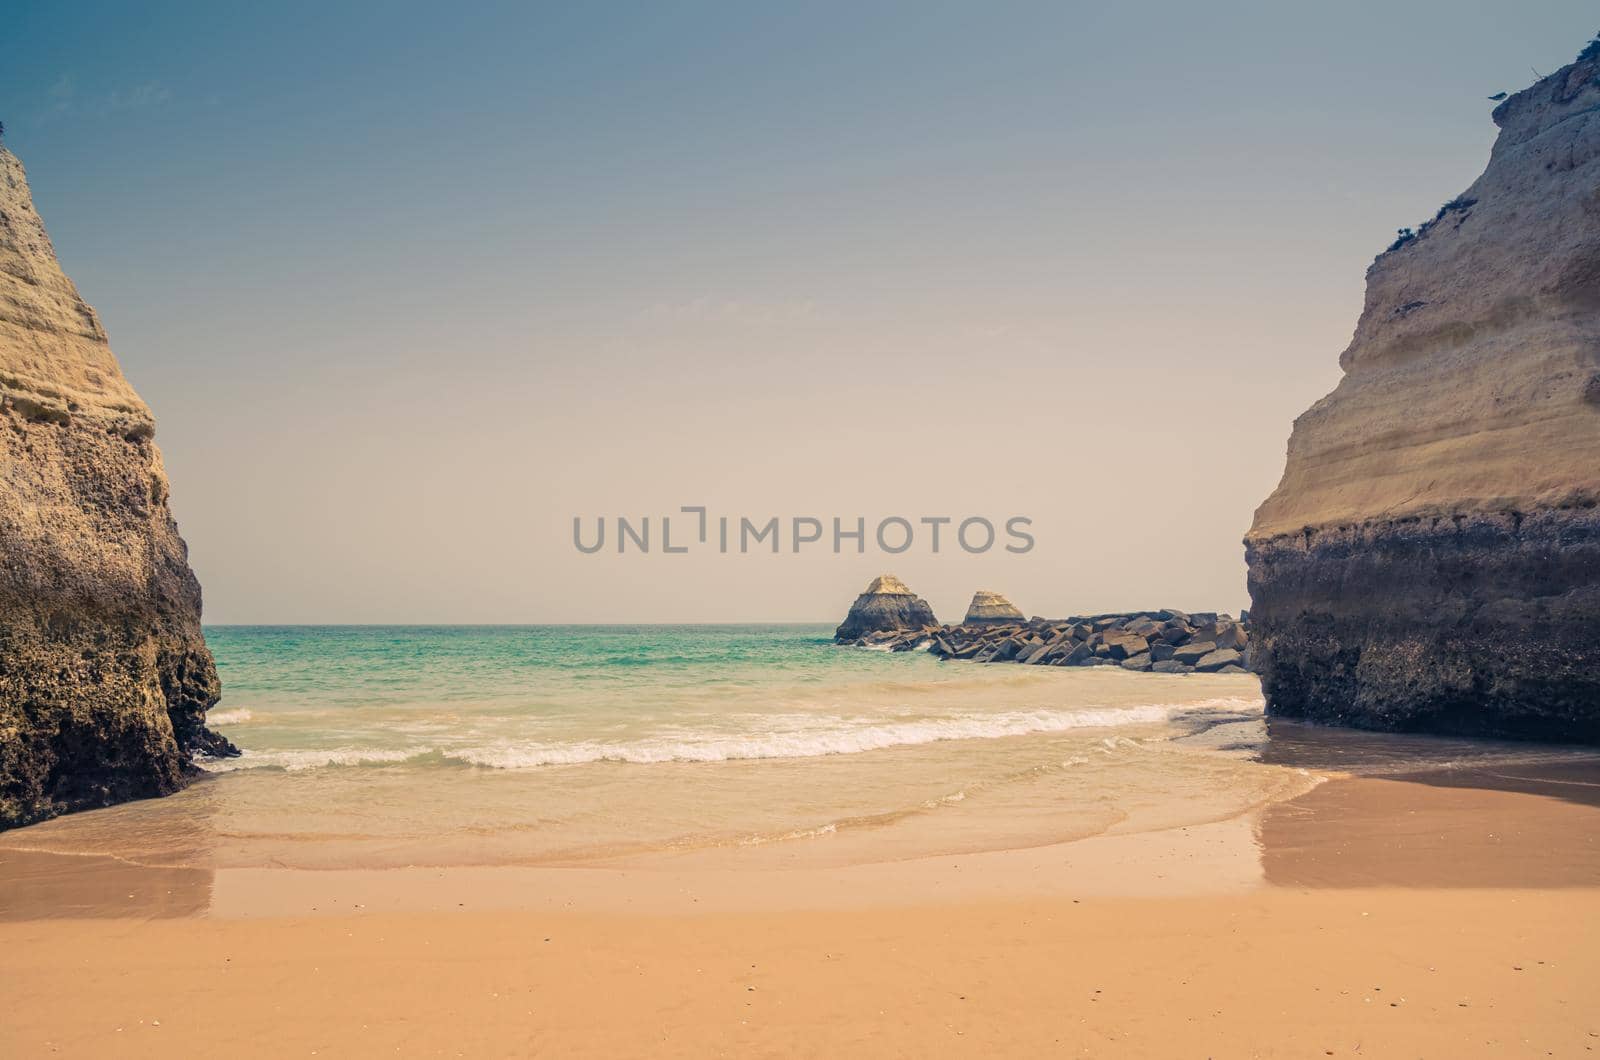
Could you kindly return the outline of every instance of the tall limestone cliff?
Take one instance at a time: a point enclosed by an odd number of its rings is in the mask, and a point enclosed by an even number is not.
[[[1365,727],[1600,741],[1600,388],[1600,47],[1591,46],[1578,61],[1505,100],[1492,114],[1500,130],[1484,174],[1419,230],[1402,236],[1368,271],[1365,303],[1336,389],[1296,420],[1281,485],[1259,508],[1247,538],[1253,653],[1271,713]]]
[[[221,685],[200,629],[201,595],[168,505],[168,487],[150,411],[122,375],[98,318],[59,268],[18,159],[0,147],[0,829],[76,809],[171,792],[183,785],[196,752],[237,753],[203,725],[206,710],[218,700]]]

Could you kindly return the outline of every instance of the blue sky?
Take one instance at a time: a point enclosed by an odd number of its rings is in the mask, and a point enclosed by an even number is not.
[[[22,4],[9,11],[0,110],[64,265],[105,321],[125,371],[155,409],[179,517],[215,621],[828,619],[883,565],[870,558],[668,562],[574,555],[567,538],[573,513],[646,513],[702,501],[749,513],[1029,512],[1043,527],[1027,558],[908,558],[897,571],[943,610],[958,610],[974,587],[1002,589],[1035,613],[1153,605],[1235,608],[1245,603],[1240,535],[1278,475],[1290,421],[1330,387],[1360,304],[1362,271],[1398,227],[1423,220],[1480,172],[1494,134],[1486,98],[1563,65],[1600,26],[1588,4],[1487,4],[385,4]]]

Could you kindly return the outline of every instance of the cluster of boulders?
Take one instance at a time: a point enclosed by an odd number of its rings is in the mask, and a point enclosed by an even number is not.
[[[1187,613],[1171,609],[1079,616],[1064,619],[1024,618],[1019,611],[998,593],[978,592],[962,625],[935,625],[930,611],[892,613],[880,607],[871,612],[880,620],[873,629],[862,628],[867,615],[856,610],[886,581],[906,596],[912,595],[899,580],[886,575],[873,583],[850,613],[859,621],[848,621],[835,633],[838,643],[895,651],[926,650],[943,659],[1063,666],[1116,666],[1130,671],[1164,673],[1245,673],[1251,668],[1247,614]]]

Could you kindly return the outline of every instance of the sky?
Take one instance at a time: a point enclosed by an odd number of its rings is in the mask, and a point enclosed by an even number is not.
[[[1045,616],[1147,607],[1234,611],[1248,605],[1241,536],[1279,477],[1292,419],[1336,384],[1373,255],[1476,178],[1494,137],[1488,98],[1568,63],[1599,26],[1589,3],[1265,3],[71,4],[25,0],[8,10],[0,113],[66,271],[99,312],[126,373],[154,410],[178,519],[213,623],[833,621],[877,573],[894,572],[953,621],[980,587]],[[1029,552],[929,550],[926,534],[897,556],[877,551],[870,529],[888,517],[1030,518]],[[672,514],[675,545],[693,523],[680,507],[785,524],[781,552],[660,551],[660,517]],[[794,516],[868,522],[867,554],[790,544]],[[653,551],[615,553],[615,517],[654,523]],[[591,556],[573,547],[573,518],[613,520],[607,547]]]

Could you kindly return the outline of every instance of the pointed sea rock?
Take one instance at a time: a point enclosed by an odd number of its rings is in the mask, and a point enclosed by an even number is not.
[[[930,606],[893,575],[884,574],[874,579],[852,605],[844,621],[836,630],[835,639],[840,642],[852,641],[872,632],[914,630],[937,626],[937,621]]]
[[[963,625],[1016,625],[1024,623],[1026,619],[1018,609],[999,593],[980,589],[974,595],[965,616]]]

